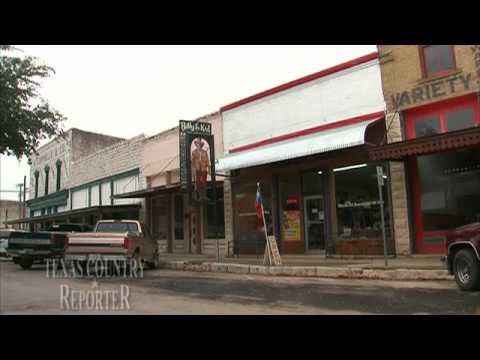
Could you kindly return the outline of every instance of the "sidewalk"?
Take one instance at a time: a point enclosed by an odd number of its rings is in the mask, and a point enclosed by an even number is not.
[[[282,266],[263,266],[263,256],[245,255],[238,257],[223,258],[218,262],[215,256],[187,254],[163,254],[160,256],[161,262],[161,267],[168,269],[192,271],[237,273],[263,275],[284,276],[343,278],[376,279],[389,280],[450,280],[454,278],[448,274],[445,264],[441,262],[439,255],[428,255],[400,256],[388,259],[388,267],[385,267],[383,256],[358,256],[354,257],[338,256],[326,258],[322,255],[288,255],[282,256]]]

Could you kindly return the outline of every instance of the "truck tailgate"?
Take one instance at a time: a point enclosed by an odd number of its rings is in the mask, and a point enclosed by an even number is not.
[[[18,233],[13,233],[8,241],[8,247],[9,251],[15,251],[25,249],[46,250],[59,251],[64,249],[66,235],[62,233],[46,232],[31,233],[27,232],[20,232]]]
[[[123,254],[128,251],[124,247],[124,240],[127,234],[115,233],[77,233],[69,236],[68,246],[65,253],[66,255],[71,254]]]

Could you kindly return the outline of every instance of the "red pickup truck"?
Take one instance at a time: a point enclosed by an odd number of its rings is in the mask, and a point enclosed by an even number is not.
[[[451,230],[447,235],[446,248],[447,246],[447,255],[446,260],[449,273],[454,275],[457,283],[460,288],[465,291],[480,290],[480,221]]]

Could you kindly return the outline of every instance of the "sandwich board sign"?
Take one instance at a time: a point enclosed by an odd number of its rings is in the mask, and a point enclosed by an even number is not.
[[[271,265],[278,266],[282,265],[282,263],[278,248],[277,243],[274,236],[267,236],[266,253],[265,252],[264,263]]]

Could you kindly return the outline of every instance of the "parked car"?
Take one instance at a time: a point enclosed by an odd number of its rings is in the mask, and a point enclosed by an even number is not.
[[[132,259],[144,262],[153,268],[157,268],[159,263],[157,243],[152,237],[143,224],[135,220],[100,220],[97,223],[93,232],[73,234],[69,236],[68,245],[65,251],[65,262],[70,263],[77,262],[81,264],[85,267],[89,261],[117,261],[126,264]]]
[[[446,262],[449,273],[454,275],[456,282],[461,289],[467,291],[480,290],[480,222],[476,222],[452,230],[448,233],[446,242],[447,252]]]
[[[8,240],[8,248],[7,253],[11,256],[14,263],[19,265],[24,269],[29,269],[34,263],[43,262],[51,258],[61,258],[63,257],[68,238],[68,233],[85,231],[90,228],[82,224],[55,224],[45,231],[37,232],[15,231],[10,234]]]
[[[4,229],[0,229],[0,257],[10,257],[7,250],[8,248],[8,240],[10,236],[11,233],[16,232],[22,232],[21,230],[11,229],[6,228]]]

